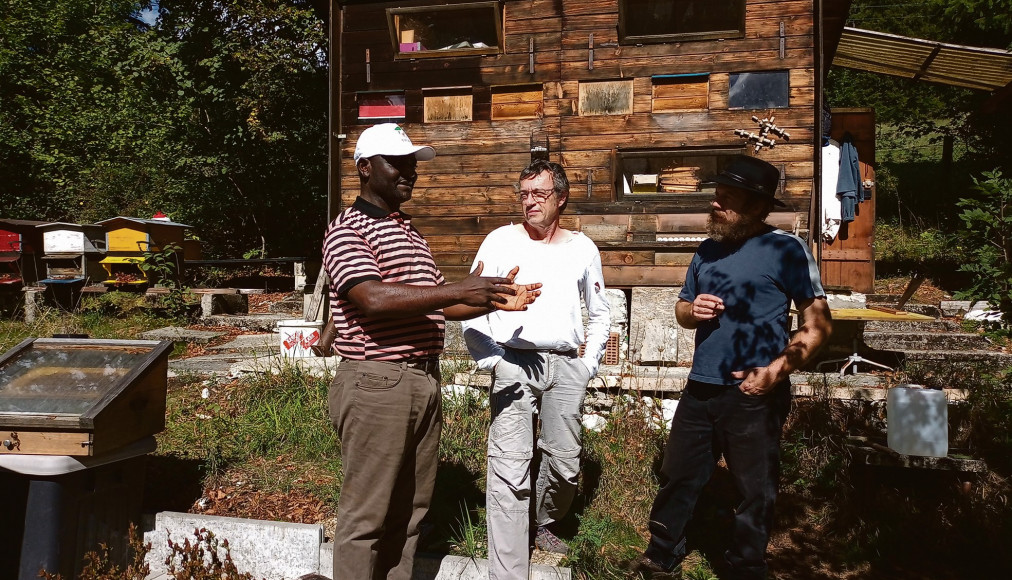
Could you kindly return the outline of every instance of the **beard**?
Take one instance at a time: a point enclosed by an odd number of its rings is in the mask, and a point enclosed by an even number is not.
[[[717,242],[734,245],[738,244],[762,232],[767,226],[764,219],[753,213],[736,213],[732,219],[717,216],[715,211],[711,209],[706,226],[706,231],[710,238]]]

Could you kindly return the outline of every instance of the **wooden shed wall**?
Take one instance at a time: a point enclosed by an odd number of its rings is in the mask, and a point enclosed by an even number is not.
[[[371,122],[357,123],[357,91],[404,90],[408,106],[402,125],[415,143],[431,144],[437,151],[436,159],[421,164],[413,199],[404,206],[428,240],[438,263],[449,280],[464,276],[483,237],[497,226],[522,220],[515,197],[517,173],[530,161],[530,137],[549,143],[550,159],[564,164],[572,184],[570,203],[563,217],[563,227],[582,230],[599,243],[609,286],[679,284],[697,241],[656,241],[656,237],[703,233],[709,195],[693,194],[650,200],[622,198],[615,193],[616,150],[700,147],[745,148],[733,129],[758,130],[750,115],[766,116],[767,110],[728,110],[729,73],[789,70],[790,108],[771,111],[792,137],[758,156],[784,168],[787,212],[772,216],[777,226],[807,231],[814,168],[815,86],[815,54],[813,4],[810,0],[747,0],[744,38],[641,45],[618,45],[618,0],[508,0],[504,3],[505,54],[496,55],[395,60],[385,13],[386,7],[433,4],[423,1],[345,5],[342,47],[342,88],[343,126],[341,203],[344,208],[356,198],[360,186],[352,158],[356,138]],[[709,72],[709,110],[666,113],[652,113],[652,76]],[[580,81],[633,79],[633,114],[580,117],[578,107]],[[544,94],[544,116],[534,119],[494,121],[490,118],[492,86],[541,83]],[[466,122],[423,123],[422,88],[473,87],[473,120]],[[784,29],[784,58],[780,56],[781,21]],[[534,45],[534,70],[530,71],[530,41]],[[593,38],[593,68],[589,64],[591,34]]]

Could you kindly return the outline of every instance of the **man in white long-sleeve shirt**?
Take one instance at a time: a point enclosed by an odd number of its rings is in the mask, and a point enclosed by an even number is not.
[[[543,455],[535,481],[535,543],[540,549],[564,554],[569,548],[547,528],[567,513],[576,491],[581,449],[581,408],[589,381],[595,376],[610,330],[610,315],[598,249],[587,236],[560,228],[559,220],[568,200],[569,182],[562,167],[556,163],[538,160],[520,172],[520,199],[525,222],[501,227],[487,235],[474,260],[484,264],[484,275],[503,275],[519,264],[519,277],[542,283],[541,296],[523,312],[495,312],[463,322],[465,342],[480,368],[494,371],[491,398],[492,420],[488,439],[487,510],[490,579],[499,580],[527,579],[530,555],[531,464],[535,448],[534,415],[541,419],[537,445]],[[581,297],[588,308],[589,321],[585,329],[581,313]],[[583,356],[578,355],[580,344],[585,344]]]

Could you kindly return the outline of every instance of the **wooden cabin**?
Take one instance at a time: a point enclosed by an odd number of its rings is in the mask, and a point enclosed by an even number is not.
[[[174,244],[184,249],[181,258],[191,260],[200,258],[199,246],[195,240],[184,240],[184,234],[189,225],[173,222],[167,219],[147,219],[119,216],[96,223],[105,228],[105,238],[106,254],[100,263],[108,275],[105,285],[143,285],[149,282],[148,274],[137,266],[145,261],[145,252],[159,252],[169,244]]]
[[[77,224],[57,222],[37,226],[42,233],[43,254],[42,259],[46,267],[45,278],[38,282],[45,285],[72,285],[80,283],[105,281],[106,276],[100,262],[104,255],[104,229],[98,224]]]
[[[387,121],[400,122],[415,143],[433,145],[437,158],[420,166],[413,198],[405,207],[427,239],[442,271],[450,281],[465,275],[484,236],[498,226],[520,220],[517,175],[535,156],[562,163],[571,181],[570,200],[562,226],[582,231],[599,245],[609,287],[681,286],[690,257],[703,238],[714,176],[733,153],[753,153],[781,169],[780,197],[789,207],[772,215],[771,222],[818,245],[810,227],[818,210],[818,196],[813,196],[818,168],[825,44],[836,44],[850,0],[725,0],[551,0],[366,2],[348,0],[331,2],[332,76],[330,217],[354,201],[360,186],[352,157],[357,136],[370,125]],[[760,132],[754,117],[771,119],[789,138],[772,136],[776,146],[756,151],[734,131]],[[821,19],[819,10],[836,16],[832,23]]]
[[[29,286],[35,284],[43,267],[38,260],[41,249],[41,236],[36,227],[44,223],[39,221],[8,219],[0,219],[0,289],[12,289],[19,290],[25,286]]]

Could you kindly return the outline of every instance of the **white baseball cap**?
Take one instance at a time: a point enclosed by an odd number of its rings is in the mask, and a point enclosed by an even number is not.
[[[357,141],[354,156],[355,163],[362,158],[367,158],[377,155],[384,155],[399,156],[413,154],[418,161],[427,161],[433,159],[435,155],[434,149],[429,146],[414,146],[405,131],[395,123],[384,123],[372,126],[363,131]]]

